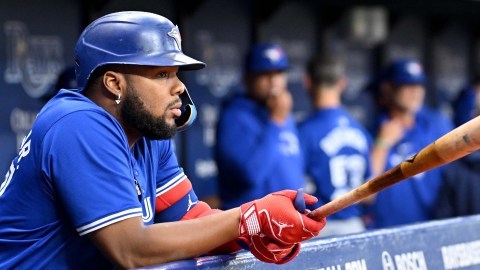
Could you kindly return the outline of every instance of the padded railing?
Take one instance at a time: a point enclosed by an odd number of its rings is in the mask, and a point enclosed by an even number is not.
[[[180,261],[148,267],[142,269],[163,269],[167,270],[188,269],[276,269],[296,269],[345,270],[364,270],[369,269],[398,270],[429,269],[433,270],[446,269],[480,269],[480,215],[435,221],[387,229],[374,230],[363,233],[338,237],[320,238],[313,239],[303,243],[301,251],[295,259],[285,265],[273,265],[260,262],[248,252],[241,252],[232,255],[210,256],[201,257],[193,260]]]

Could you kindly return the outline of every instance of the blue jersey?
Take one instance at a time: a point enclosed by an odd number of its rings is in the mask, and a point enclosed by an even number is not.
[[[321,109],[314,112],[301,123],[299,127],[300,140],[306,166],[305,170],[315,185],[315,191],[314,195],[319,199],[318,203],[311,207],[316,208],[347,193],[363,183],[370,175],[370,159],[371,137],[367,131],[343,109],[339,108]],[[361,207],[357,204],[346,208],[330,216],[331,219],[344,219],[360,216],[362,212]]]
[[[452,105],[454,116],[454,122],[455,126],[459,126],[467,122],[476,116],[477,110],[476,106],[477,92],[473,86],[469,86],[462,89],[457,97],[453,102]]]
[[[378,193],[373,208],[374,227],[384,227],[424,221],[432,219],[437,201],[437,197],[442,180],[440,167],[417,175],[413,177],[400,182]],[[411,129],[406,131],[404,138],[391,148],[387,158],[385,171],[390,169],[416,153],[448,132],[453,128],[451,121],[439,112],[431,109],[423,108],[416,115],[415,126]],[[383,115],[379,120],[386,119]]]
[[[293,118],[289,117],[284,125],[280,126],[271,121],[267,109],[255,102],[242,96],[236,96],[226,104],[221,112],[217,128],[217,143],[215,147],[215,153],[219,174],[219,189],[223,208],[237,207],[243,203],[262,197],[272,192],[285,189],[296,189],[304,187],[304,178],[302,170],[303,165],[296,126]]]
[[[78,92],[61,90],[40,112],[29,134],[25,137],[18,155],[13,161],[0,188],[0,269],[108,269],[114,267],[100,253],[85,235],[108,225],[133,217],[142,216],[145,225],[165,221],[174,221],[181,218],[197,200],[182,169],[178,165],[170,140],[154,141],[142,138],[130,149],[126,136],[120,124],[111,115]]]

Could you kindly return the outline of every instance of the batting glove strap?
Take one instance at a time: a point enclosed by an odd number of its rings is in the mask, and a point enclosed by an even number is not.
[[[245,235],[249,236],[258,234],[261,232],[261,228],[257,211],[257,208],[255,202],[252,202],[245,204],[240,207],[241,215],[241,220],[239,230],[239,234],[240,236]]]

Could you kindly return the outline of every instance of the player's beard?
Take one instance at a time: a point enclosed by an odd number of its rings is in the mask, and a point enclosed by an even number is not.
[[[150,139],[156,140],[165,139],[171,139],[176,133],[177,129],[176,125],[172,125],[168,124],[165,118],[167,109],[179,102],[177,101],[173,102],[166,107],[164,115],[160,117],[156,117],[147,110],[145,104],[137,94],[137,91],[134,87],[128,86],[127,94],[123,102],[122,112],[121,110],[122,117],[126,123],[136,129],[144,136]]]

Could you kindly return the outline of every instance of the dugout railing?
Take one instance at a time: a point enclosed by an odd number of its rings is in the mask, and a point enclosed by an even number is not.
[[[480,215],[427,222],[387,229],[374,230],[363,233],[336,237],[320,238],[312,239],[302,244],[301,252],[295,259],[285,265],[273,265],[260,262],[248,252],[241,252],[232,255],[208,256],[153,266],[141,269],[163,269],[167,270],[188,269],[276,269],[359,270],[373,269],[394,270],[427,269],[437,270],[442,269],[480,269]]]

